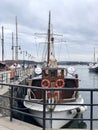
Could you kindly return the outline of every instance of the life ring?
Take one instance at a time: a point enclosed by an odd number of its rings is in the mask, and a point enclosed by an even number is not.
[[[56,83],[56,87],[60,87],[63,88],[65,83],[64,84],[64,80],[62,79],[57,79]]]
[[[41,83],[42,88],[49,88],[50,86],[50,81],[47,79],[43,79]]]

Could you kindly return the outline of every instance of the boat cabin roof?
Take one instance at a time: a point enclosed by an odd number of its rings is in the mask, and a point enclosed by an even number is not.
[[[46,68],[42,68],[42,70],[65,70],[65,68],[57,67],[53,68],[49,67],[44,67]]]
[[[64,78],[64,68],[51,68],[45,67],[47,68],[42,69],[42,78],[50,78],[48,79],[53,78]]]

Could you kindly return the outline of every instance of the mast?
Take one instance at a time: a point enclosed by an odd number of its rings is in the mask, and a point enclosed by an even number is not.
[[[18,34],[17,21],[17,15],[16,17],[16,54],[15,59],[17,63],[18,61]]]
[[[51,12],[49,10],[49,17],[48,30],[48,51],[47,62],[47,66],[48,66],[50,58],[50,26],[51,16]]]
[[[14,40],[13,31],[12,34],[12,61],[14,61]]]
[[[95,47],[94,49],[94,63],[95,61]]]
[[[4,60],[4,29],[2,25],[2,63]]]

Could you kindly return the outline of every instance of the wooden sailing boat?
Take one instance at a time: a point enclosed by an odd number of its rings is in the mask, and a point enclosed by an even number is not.
[[[53,56],[50,47],[52,43],[53,45],[54,39],[51,34],[50,23],[50,12],[49,14],[48,35],[48,41],[47,43],[48,47],[47,66],[46,65],[43,69],[42,67],[42,73],[41,75],[37,77],[33,77],[33,78],[29,80],[29,85],[32,86],[42,87],[44,89],[49,88],[53,89],[55,88],[59,88],[62,90],[60,91],[46,91],[46,101],[47,103],[45,113],[46,111],[46,118],[60,118],[60,120],[46,120],[46,127],[49,128],[60,128],[66,124],[78,114],[79,114],[83,113],[86,109],[85,105],[84,107],[83,105],[84,101],[82,97],[80,96],[79,92],[73,90],[67,91],[69,90],[64,91],[61,89],[66,88],[78,88],[79,86],[78,81],[78,75],[76,74],[72,77],[68,77],[67,72],[65,68],[59,68],[57,65],[57,60],[50,58]],[[27,90],[27,94],[25,97],[24,106],[29,109],[30,113],[31,113],[35,116],[35,120],[42,126],[43,126],[43,119],[40,119],[43,118],[43,95],[42,91],[36,89],[36,90],[32,88]],[[68,120],[61,120],[62,118]],[[36,116],[39,117],[41,117],[40,118],[36,118]],[[75,105],[70,105],[72,104],[77,104]],[[58,105],[58,104],[62,104],[63,105]],[[50,104],[53,103],[53,105]],[[30,101],[32,102],[27,102]]]

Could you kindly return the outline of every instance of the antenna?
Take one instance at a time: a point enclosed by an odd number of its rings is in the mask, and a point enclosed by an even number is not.
[[[94,63],[95,61],[95,46],[94,48]]]

